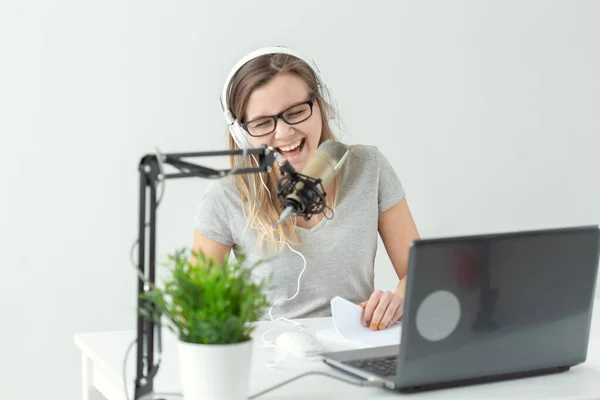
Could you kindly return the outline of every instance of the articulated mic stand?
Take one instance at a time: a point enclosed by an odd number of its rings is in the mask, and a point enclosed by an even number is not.
[[[160,360],[155,365],[154,358],[154,342],[155,328],[157,328],[159,355],[161,351],[161,328],[139,314],[142,304],[141,295],[146,293],[155,282],[156,256],[156,234],[157,184],[162,180],[193,177],[206,178],[217,178],[232,174],[249,174],[263,172],[270,172],[277,156],[276,152],[272,147],[262,146],[263,147],[244,150],[229,150],[188,153],[175,153],[169,154],[147,155],[142,158],[139,166],[140,178],[138,256],[138,263],[137,314],[136,374],[134,399],[136,400],[153,393],[153,379],[158,371]],[[258,158],[258,167],[248,168],[235,168],[231,170],[216,170],[191,163],[182,159],[186,158],[239,155],[248,157],[253,156]],[[277,163],[283,172],[294,173],[293,169],[286,163]],[[177,168],[178,173],[166,174],[163,168],[164,164]],[[282,193],[289,192],[293,183],[293,178],[286,187]]]

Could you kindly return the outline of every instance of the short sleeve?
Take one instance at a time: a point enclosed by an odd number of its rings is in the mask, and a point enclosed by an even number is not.
[[[378,189],[378,212],[382,213],[390,208],[399,201],[404,198],[406,194],[402,184],[396,172],[390,162],[381,151],[377,148],[377,158],[379,170]]]
[[[209,238],[225,245],[232,246],[235,244],[233,238],[227,207],[227,196],[223,189],[222,184],[218,181],[212,181],[207,190],[203,195],[197,208],[195,220],[195,229],[201,234]]]

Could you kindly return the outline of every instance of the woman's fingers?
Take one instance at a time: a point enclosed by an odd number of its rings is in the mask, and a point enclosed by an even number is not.
[[[364,326],[368,326],[371,324],[371,320],[381,297],[382,293],[380,290],[375,290],[372,294],[369,299],[366,303],[364,310],[363,317],[363,322],[362,320]]]
[[[394,298],[394,293],[387,291],[381,294],[379,300],[372,317],[370,325],[370,330],[381,330],[385,328],[385,325],[383,319],[388,309]]]
[[[400,307],[399,307],[394,315],[393,320],[393,324],[400,321],[401,320],[403,316],[404,306],[404,300],[402,300]]]
[[[398,321],[398,320],[402,314],[403,306],[403,302],[400,296],[396,295],[395,294],[389,305],[383,317],[381,322],[386,329],[393,324]]]
[[[393,292],[375,290],[368,300],[357,304],[364,309],[362,320],[363,326],[370,327],[371,330],[380,330],[388,328],[400,320],[403,314],[403,310],[404,302],[402,297]]]

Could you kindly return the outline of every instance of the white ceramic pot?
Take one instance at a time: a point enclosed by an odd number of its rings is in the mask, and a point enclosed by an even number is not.
[[[216,344],[194,344],[178,341],[179,370],[182,390],[185,400],[246,400],[248,396],[249,382],[253,342],[251,340],[240,343],[220,345]]]

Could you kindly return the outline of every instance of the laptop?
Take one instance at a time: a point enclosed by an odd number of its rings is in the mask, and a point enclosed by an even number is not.
[[[402,392],[414,392],[554,373],[567,370],[586,360],[600,251],[600,231],[598,225],[421,240],[412,243],[409,254],[407,286],[400,345],[325,353],[322,360],[331,366],[361,378],[383,382],[386,388]]]

